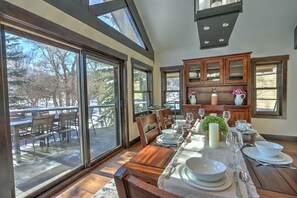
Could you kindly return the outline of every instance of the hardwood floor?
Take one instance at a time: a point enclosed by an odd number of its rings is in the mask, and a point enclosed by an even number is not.
[[[104,186],[112,179],[114,174],[118,168],[131,159],[135,154],[141,150],[140,142],[130,148],[122,151],[107,161],[97,166],[94,170],[89,173],[84,177],[80,179],[76,182],[72,184],[67,188],[60,192],[54,197],[59,198],[73,198],[77,197],[81,198],[82,197],[87,198],[91,197],[100,189]]]
[[[138,152],[142,149],[139,143],[137,144],[128,149],[122,151],[113,157],[109,160],[99,165],[91,172],[67,188],[57,194],[55,197],[60,198],[70,198],[81,197],[88,198],[93,196],[97,191],[108,183],[113,177],[113,175],[117,169],[131,158]],[[284,146],[284,152],[290,155],[294,160],[294,165],[297,166],[297,142],[292,142],[272,140],[270,141],[278,143]]]

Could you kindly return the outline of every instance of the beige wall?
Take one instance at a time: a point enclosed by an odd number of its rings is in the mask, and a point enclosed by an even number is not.
[[[182,60],[185,59],[203,57],[220,55],[247,52],[252,51],[251,57],[261,57],[277,55],[284,55],[289,54],[288,69],[288,78],[287,95],[288,99],[287,104],[287,119],[284,120],[280,119],[267,119],[253,118],[252,123],[253,127],[263,134],[285,135],[292,136],[297,136],[297,87],[296,89],[297,81],[297,50],[294,50],[293,44],[294,38],[293,34],[294,30],[293,28],[288,31],[278,32],[276,33],[272,32],[268,35],[254,35],[250,34],[244,35],[236,34],[232,34],[228,47],[205,50],[199,50],[199,46],[190,46],[182,48],[169,50],[162,52],[156,52],[155,62],[159,67],[165,66],[182,64]],[[236,32],[236,25],[234,30]]]
[[[154,87],[157,87],[154,91],[154,99],[158,100],[160,91],[157,86],[155,82],[159,81],[160,78],[159,69],[158,67],[154,65],[154,62],[140,54],[120,43],[101,33],[67,14],[44,2],[45,1],[27,0],[10,0],[10,2],[24,9],[67,28],[107,46],[127,55],[128,55],[127,69],[128,73],[128,80],[127,84],[128,88],[128,95],[129,123],[128,123],[130,127],[129,132],[129,140],[132,140],[138,136],[138,131],[135,123],[133,123],[132,100],[132,92],[131,63],[131,57],[132,57],[149,65],[154,67]]]

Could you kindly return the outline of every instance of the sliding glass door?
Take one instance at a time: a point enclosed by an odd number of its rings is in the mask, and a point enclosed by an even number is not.
[[[7,31],[0,30],[1,36],[5,42],[5,48],[0,58],[5,57],[4,63],[0,61],[3,73],[2,84],[7,84],[7,91],[3,91],[3,100],[9,109],[9,114],[1,110],[3,115],[0,122],[11,126],[5,128],[5,138],[0,138],[0,150],[4,152],[4,148],[10,148],[4,154],[0,155],[0,161],[6,161],[6,168],[12,176],[9,181],[5,177],[0,175],[0,180],[14,183],[15,197],[34,197],[87,167],[98,159],[103,157],[122,145],[121,124],[121,112],[119,107],[120,91],[120,61],[91,55],[83,55],[82,50],[71,47],[64,43],[57,42],[26,33],[11,28]],[[13,192],[13,188],[8,190]]]
[[[45,43],[23,37],[16,34],[6,32],[5,37],[7,60],[6,58],[7,72],[8,92],[11,135],[11,142],[16,197],[24,197],[33,192],[49,184],[78,167],[83,165],[80,142],[81,132],[78,124],[78,83],[77,79],[78,73],[78,63],[79,51]],[[71,115],[71,119],[67,126],[61,117]]]
[[[90,150],[90,156],[92,160],[95,159],[121,145],[121,138],[119,124],[119,109],[117,104],[119,104],[118,89],[118,78],[119,63],[93,56],[88,55],[86,59],[87,71],[87,84],[88,106],[88,114]]]

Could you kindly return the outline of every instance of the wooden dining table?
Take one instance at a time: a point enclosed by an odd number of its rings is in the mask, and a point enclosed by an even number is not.
[[[260,197],[276,197],[280,198],[287,197],[297,197],[297,170],[290,169],[284,168],[277,168],[270,166],[257,166],[257,162],[249,158],[243,154],[244,156],[246,165]],[[159,176],[160,176],[168,164],[172,159],[175,153],[174,149],[156,145],[149,145],[144,148],[130,160],[130,161],[123,165],[124,168],[128,170],[129,174],[136,176],[144,181],[153,185],[157,186]]]

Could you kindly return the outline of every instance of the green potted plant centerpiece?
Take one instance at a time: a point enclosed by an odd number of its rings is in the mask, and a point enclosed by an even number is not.
[[[220,134],[223,134],[221,135],[226,136],[228,132],[228,127],[226,123],[223,118],[216,116],[207,116],[203,119],[201,128],[203,133],[206,134],[208,133],[209,129],[209,123],[217,123],[219,126],[219,130]]]

